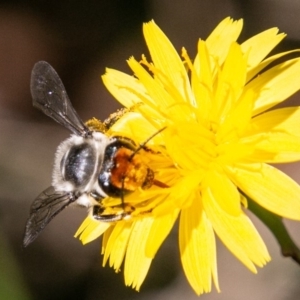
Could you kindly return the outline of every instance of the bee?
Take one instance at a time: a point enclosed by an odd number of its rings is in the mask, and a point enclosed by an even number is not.
[[[103,214],[104,209],[101,205],[101,200],[107,197],[120,198],[124,209],[124,196],[140,187],[145,190],[155,184],[165,187],[162,183],[155,180],[153,171],[143,161],[141,156],[138,152],[150,139],[138,146],[131,139],[120,136],[109,136],[102,132],[96,130],[91,126],[87,126],[80,118],[70,102],[64,86],[59,76],[49,63],[41,61],[34,65],[31,76],[31,82],[30,86],[34,106],[72,132],[71,136],[58,146],[55,157],[52,179],[52,185],[43,191],[34,201],[30,209],[29,217],[26,224],[23,245],[25,247],[32,243],[49,222],[66,207],[72,204],[76,204],[85,207],[92,208],[93,217],[98,220],[106,222],[113,222],[130,217],[130,213],[124,211],[117,214]],[[151,138],[163,130],[163,128],[156,133]]]

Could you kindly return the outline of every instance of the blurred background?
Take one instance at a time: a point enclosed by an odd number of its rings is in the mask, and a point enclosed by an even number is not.
[[[245,24],[241,41],[263,30],[276,26],[289,35],[276,51],[288,50],[300,46],[300,1],[296,0],[212,0],[208,1],[202,0],[88,0],[84,1],[0,0],[0,299],[146,299],[198,299],[184,277],[179,258],[177,232],[176,227],[158,253],[153,263],[147,278],[139,293],[125,287],[122,271],[118,274],[108,267],[103,268],[99,239],[85,246],[72,236],[87,214],[84,209],[69,208],[57,216],[34,243],[25,249],[21,247],[25,224],[29,213],[30,205],[40,192],[50,185],[54,154],[59,142],[68,137],[69,132],[32,107],[29,86],[31,69],[36,61],[47,60],[59,73],[65,85],[72,103],[84,121],[92,117],[104,119],[120,106],[105,89],[100,78],[107,67],[130,72],[126,65],[126,59],[133,55],[138,58],[147,51],[142,34],[142,22],[154,19],[168,36],[178,50],[184,45],[192,58],[196,51],[196,42],[199,37],[205,39],[215,26],[225,17],[244,18]],[[273,260],[255,276],[239,263],[218,241],[218,261],[219,277],[222,293],[218,294],[214,289],[211,294],[200,296],[206,300],[248,300],[256,299],[290,300],[299,299],[300,289],[300,267],[290,259],[281,257],[279,248],[272,235],[259,221],[252,217],[267,245]],[[295,221],[286,223],[296,242],[300,245],[299,225]],[[281,167],[300,183],[299,164]],[[300,104],[299,93],[289,101]]]

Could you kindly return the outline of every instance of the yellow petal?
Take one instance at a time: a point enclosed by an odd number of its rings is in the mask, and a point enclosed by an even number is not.
[[[115,271],[119,271],[125,255],[128,242],[131,231],[131,222],[127,222],[123,221],[125,222],[118,222],[111,233],[108,240],[106,244],[103,261],[103,266],[109,257],[109,263],[110,267],[114,267]]]
[[[174,203],[176,203],[178,208],[184,207],[191,204],[188,200],[191,194],[193,194],[198,191],[196,190],[198,189],[203,177],[203,172],[201,171],[193,171],[188,173],[180,179],[172,189],[170,195],[170,200],[171,198]]]
[[[300,107],[289,107],[273,110],[259,115],[252,119],[249,127],[243,138],[239,141],[244,144],[251,144],[255,145],[255,150],[251,156],[251,159],[258,162],[268,162],[272,163],[285,162],[290,162],[299,160],[300,132],[299,130],[300,126]]]
[[[259,76],[251,81],[244,89],[252,89],[256,92],[258,96],[256,101],[254,104],[254,108],[253,115],[256,115],[266,110],[283,101],[299,90],[300,86],[299,82],[300,68],[300,60],[299,58],[293,59],[277,65]]]
[[[239,44],[234,41],[231,45],[227,56],[222,69],[222,80],[229,84],[235,99],[240,95],[245,83],[246,75],[246,67],[247,61],[242,52],[241,48]]]
[[[202,40],[199,40],[198,45],[198,53],[194,63],[195,70],[199,78],[199,81],[210,90],[211,90],[213,86],[213,82],[211,66],[209,54],[206,44],[206,42]]]
[[[140,81],[135,78],[124,73],[113,69],[106,69],[106,74],[102,76],[102,80],[106,87],[113,96],[124,106],[130,109],[135,108],[135,110],[146,111],[147,113],[144,117],[150,116],[152,117],[147,119],[153,123],[153,119],[158,119],[162,117],[157,110],[157,108],[150,96],[148,95],[146,90],[144,86]],[[142,103],[148,104],[145,108],[143,104],[141,108],[140,105]]]
[[[115,226],[110,226],[104,233],[102,238],[101,253],[103,255],[105,254],[105,250],[107,246],[108,241],[111,234],[112,233]],[[103,262],[103,266],[105,266],[108,258],[108,256],[106,257],[104,256]]]
[[[205,42],[199,39],[198,46],[198,53],[195,59],[192,70],[191,77],[191,82],[194,95],[197,103],[196,107],[197,107],[198,118],[203,121],[204,120],[208,120],[209,114],[211,112],[212,100],[213,92],[212,94],[213,80],[211,70],[210,59],[208,51]]]
[[[248,70],[247,75],[247,79],[246,81],[248,82],[261,71],[267,67],[269,65],[278,59],[286,55],[300,51],[299,49],[295,49],[297,50],[286,51],[286,52],[279,53],[275,55],[271,56],[264,60],[260,63],[252,68],[253,69]]]
[[[220,143],[230,140],[230,135],[233,135],[233,139],[236,135],[241,137],[248,126],[251,119],[254,101],[256,96],[252,90],[247,90],[240,98],[237,103],[233,106],[231,111],[226,115],[224,117],[224,121],[222,125],[218,131],[216,135],[216,140]]]
[[[216,122],[220,122],[227,114],[232,108],[234,104],[236,104],[237,100],[241,93],[245,83],[246,77],[246,59],[243,55],[240,46],[236,43],[232,43],[229,49],[228,55],[225,60],[224,65],[218,79],[213,105],[213,110],[214,114],[213,119]]]
[[[232,43],[236,41],[240,34],[243,26],[243,21],[242,19],[235,21],[228,17],[219,23],[219,24],[213,31],[210,35],[206,40],[207,47],[210,54],[217,60],[219,65],[223,63],[230,47]]]
[[[286,35],[282,33],[278,34],[278,28],[271,28],[264,31],[250,38],[241,44],[242,51],[247,54],[248,66],[246,67],[250,70],[259,64],[270,52],[277,44],[279,44]]]
[[[89,225],[92,221],[92,218],[89,216],[85,218],[85,219],[80,226],[74,235],[75,238],[77,238]]]
[[[101,222],[97,221],[90,216],[88,216],[84,221],[75,234],[75,237],[81,236],[79,238],[82,242],[84,244],[88,243],[92,241],[102,235],[111,225],[111,223],[105,222]]]
[[[217,155],[214,143],[210,137],[214,134],[208,130],[204,127],[199,124],[184,122],[176,122],[176,128],[175,126],[168,128],[164,134],[167,150],[170,156],[174,162],[184,169],[192,171],[195,170],[196,165],[198,169],[207,167],[207,161],[210,160],[211,156],[215,157]],[[188,145],[188,152],[187,149],[183,145]]]
[[[294,136],[281,132],[276,132],[272,132],[259,134],[249,137],[245,139],[241,139],[240,142],[245,143],[251,143],[255,145],[255,149],[253,153],[248,157],[253,161],[259,162],[276,163],[284,163],[298,161],[300,160],[300,136]]]
[[[219,146],[218,145],[219,155],[215,160],[215,163],[222,166],[226,166],[241,160],[249,158],[253,153],[255,146],[250,143],[248,144],[244,144],[239,142],[239,141],[235,141],[237,142],[226,143]]]
[[[275,109],[267,112],[254,117],[251,121],[248,131],[244,133],[244,136],[251,136],[257,134],[261,134],[271,132],[269,131],[276,132],[281,132],[296,136],[300,136],[300,107],[285,107],[287,108]]]
[[[173,84],[179,91],[184,99],[189,100],[193,98],[187,73],[182,61],[174,47],[170,41],[160,28],[156,25],[154,21],[144,24],[143,29],[145,39],[153,62],[156,68],[162,71],[170,80]]]
[[[145,141],[158,131],[158,128],[154,126],[138,112],[128,112],[123,116],[111,127],[110,134],[113,135],[120,135],[125,136],[131,138],[137,142],[141,143]],[[163,145],[163,139],[161,134],[158,134],[152,138],[147,144],[148,145],[154,144]]]
[[[240,196],[235,185],[231,181],[226,174],[221,171],[211,170],[205,175],[205,179],[203,183],[202,182],[202,187],[209,186],[213,194],[215,199],[222,210],[228,214],[232,216],[239,216],[241,213]]]
[[[152,258],[156,255],[156,253],[163,242],[172,229],[175,222],[177,218],[179,211],[178,209],[171,213],[160,217],[156,217],[151,227],[147,241],[146,248],[146,256]]]
[[[298,184],[287,175],[275,168],[269,165],[260,163],[255,163],[251,164],[239,164],[234,167],[235,168],[227,167],[233,180],[241,190],[260,205],[270,211],[283,217],[296,220],[300,220],[300,188]]]
[[[144,99],[143,102],[153,108],[160,108],[164,109],[168,107],[173,104],[174,104],[175,101],[170,95],[164,88],[163,86],[156,81],[154,79],[133,57],[128,60],[128,64],[145,88],[150,97],[149,99]]]
[[[125,283],[127,286],[131,286],[138,291],[145,278],[151,265],[152,259],[146,256],[146,246],[148,237],[151,227],[153,223],[153,219],[148,217],[149,218],[145,218],[137,220],[133,223],[130,238],[128,244],[125,261],[124,268]]]
[[[192,205],[186,209],[182,210],[180,219],[179,236],[179,243],[182,263],[184,271],[189,282],[192,287],[198,295],[212,291],[211,290],[211,279],[213,278],[217,290],[219,291],[216,257],[216,249],[214,233],[212,227],[203,210],[200,197],[195,197]]]
[[[144,97],[151,101],[146,93],[146,89],[137,79],[122,72],[112,69],[106,68],[106,74],[102,76],[103,83],[112,95],[124,106],[128,108],[136,104],[141,102]]]
[[[269,254],[263,241],[250,220],[243,212],[238,216],[232,216],[228,214],[219,206],[211,189],[209,187],[203,190],[203,206],[208,218],[211,222],[214,230],[225,245],[241,262],[253,272],[256,273],[256,269],[254,264],[261,267],[268,261],[270,260]],[[227,197],[226,193],[223,198]]]

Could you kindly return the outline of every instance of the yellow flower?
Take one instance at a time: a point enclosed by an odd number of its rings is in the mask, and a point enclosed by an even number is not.
[[[90,216],[83,223],[76,234],[86,244],[104,233],[102,250],[104,261],[119,271],[124,260],[125,283],[138,290],[146,276],[152,260],[179,217],[179,243],[182,266],[189,282],[197,294],[211,291],[212,280],[219,291],[216,257],[215,234],[235,256],[254,273],[271,259],[262,239],[245,212],[248,197],[265,209],[286,218],[300,220],[300,187],[296,182],[270,164],[300,161],[300,107],[269,109],[288,98],[300,88],[300,58],[294,58],[274,66],[274,62],[292,51],[266,57],[270,52],[285,36],[275,28],[267,30],[239,44],[237,39],[242,29],[243,22],[225,18],[206,40],[198,40],[197,54],[193,62],[189,57],[186,50],[182,50],[182,60],[166,36],[153,21],[143,25],[144,35],[152,60],[151,64],[144,56],[140,62],[131,57],[128,61],[134,77],[109,68],[103,78],[106,87],[119,102],[130,110],[113,125],[108,134],[125,135],[140,144],[162,128],[167,128],[147,143],[151,151],[141,150],[142,156],[155,174],[156,179],[168,188],[154,185],[148,190],[139,189],[124,198],[125,205],[132,208],[131,218],[113,223],[98,222]],[[112,210],[120,203],[120,199],[104,199],[103,205]]]

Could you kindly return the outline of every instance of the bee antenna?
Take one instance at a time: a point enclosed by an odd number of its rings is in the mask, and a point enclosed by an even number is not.
[[[124,186],[125,176],[124,174],[121,179],[121,196],[120,194],[121,202],[123,210],[125,209],[124,194],[124,188],[125,190]]]
[[[137,152],[144,148],[147,143],[157,135],[167,128],[167,126],[164,127],[160,129],[152,135],[142,143],[139,146],[130,156],[129,159],[129,161],[131,161]]]

